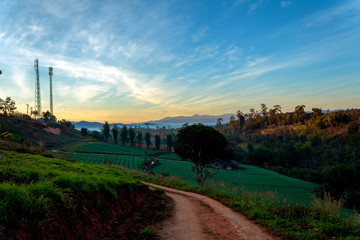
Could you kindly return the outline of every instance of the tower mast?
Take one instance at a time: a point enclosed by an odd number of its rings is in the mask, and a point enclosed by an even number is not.
[[[53,116],[53,99],[52,88],[52,84],[53,68],[51,67],[49,67],[49,73],[50,89],[50,111]]]
[[[36,79],[35,88],[35,111],[39,114],[37,115],[41,115],[41,98],[40,87],[39,74],[38,63],[38,59],[35,59],[34,61],[35,75]]]

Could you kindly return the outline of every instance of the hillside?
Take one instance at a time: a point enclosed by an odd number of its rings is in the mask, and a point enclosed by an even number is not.
[[[161,212],[162,206],[160,199],[162,192],[150,190],[145,186],[132,178],[128,173],[117,168],[75,162],[29,154],[24,154],[0,150],[0,239],[136,239],[140,230],[153,221],[157,212]]]
[[[5,116],[0,114],[0,134],[7,131],[20,137],[28,145],[34,145],[46,148],[47,149],[53,149],[82,140],[83,138],[78,130],[75,130],[71,124],[71,123],[64,120],[58,122],[50,123],[45,123],[32,119],[26,115],[16,116]]]

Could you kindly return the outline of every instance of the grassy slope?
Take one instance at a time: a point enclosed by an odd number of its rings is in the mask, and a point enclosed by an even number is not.
[[[109,201],[114,203],[119,200],[120,193],[122,193],[121,198],[130,197],[131,200],[137,197],[131,195],[131,189],[138,189],[143,192],[143,185],[133,178],[126,172],[122,170],[93,164],[74,162],[53,158],[48,158],[38,155],[26,154],[9,151],[0,150],[0,240],[4,237],[8,239],[9,229],[24,219],[28,219],[41,224],[46,222],[52,210],[56,209],[67,208],[66,213],[83,206],[84,202],[88,202],[90,206],[102,208],[103,202]],[[128,192],[128,196],[124,196],[124,188]],[[38,228],[40,224],[35,224]]]
[[[252,191],[273,191],[278,193],[280,197],[284,197],[292,204],[299,202],[304,204],[310,206],[312,199],[311,195],[313,191],[319,185],[282,175],[275,172],[251,165],[243,165],[243,168],[239,170],[221,170],[210,180],[214,182],[214,187],[221,191],[229,192],[236,191],[239,195],[242,187]],[[131,169],[136,169],[141,159],[123,156],[119,156],[118,154],[135,155],[142,151],[146,151],[146,149],[141,149],[116,145],[108,143],[86,143],[70,150],[85,152],[117,154],[113,155],[87,154],[68,154],[68,156],[80,161],[90,162],[103,164],[104,163],[119,165]],[[188,183],[195,186],[197,185],[195,180],[194,173],[191,169],[193,165],[191,162],[175,161],[160,159],[161,165],[155,169],[155,173],[179,177]],[[166,156],[161,154],[160,158]],[[219,184],[223,182],[225,184]]]
[[[52,149],[61,147],[65,145],[74,143],[79,141],[83,139],[79,131],[76,130],[57,123],[52,123],[47,125],[39,122],[33,119],[27,117],[11,116],[6,116],[0,115],[0,133],[8,131],[22,137],[25,137],[25,141],[32,145],[37,145],[41,144],[48,149]],[[54,134],[45,130],[55,129],[62,134]]]

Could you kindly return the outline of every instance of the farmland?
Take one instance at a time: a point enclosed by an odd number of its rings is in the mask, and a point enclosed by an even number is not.
[[[319,185],[297,179],[288,177],[266,169],[250,165],[241,165],[241,169],[237,170],[220,170],[210,181],[218,190],[222,191],[240,193],[241,187],[251,191],[271,191],[276,192],[279,196],[284,198],[291,203],[301,202],[307,205],[311,204],[312,199],[311,195],[313,191]],[[98,164],[112,164],[122,166],[131,169],[140,170],[139,165],[144,158],[138,155],[140,151],[150,150],[119,146],[111,144],[102,143],[96,145],[95,152],[101,152],[104,154],[76,153],[67,153],[66,155],[82,162],[88,162]],[[179,177],[186,182],[192,185],[197,185],[194,175],[195,173],[191,170],[193,166],[191,162],[169,160],[159,158],[161,165],[154,169],[155,173],[160,174]],[[114,155],[110,154],[113,149],[118,149],[119,152],[126,148],[126,155]],[[174,158],[175,154],[169,154]],[[166,155],[162,155],[159,157],[166,157]],[[100,146],[104,146],[103,150]],[[110,152],[106,151],[110,148]],[[82,149],[81,147],[75,149]],[[88,144],[84,146],[90,146]]]

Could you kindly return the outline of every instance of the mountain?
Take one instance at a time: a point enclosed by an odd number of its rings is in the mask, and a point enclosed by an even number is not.
[[[179,128],[186,123],[190,124],[201,123],[205,125],[215,125],[218,118],[222,118],[224,122],[229,122],[230,116],[234,116],[235,114],[210,115],[201,115],[197,114],[192,116],[186,116],[166,117],[162,119],[158,120],[153,120],[145,122],[127,124],[125,125],[133,126],[138,125],[142,127],[146,127],[153,128],[166,126],[165,127]],[[90,130],[100,130],[104,123],[94,122],[81,121],[79,122],[72,122],[76,129],[86,128]],[[122,123],[115,123],[120,126],[125,124]]]

